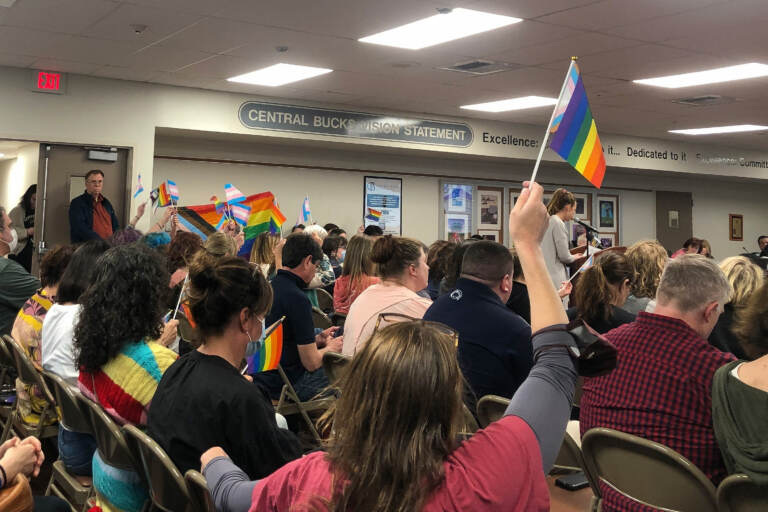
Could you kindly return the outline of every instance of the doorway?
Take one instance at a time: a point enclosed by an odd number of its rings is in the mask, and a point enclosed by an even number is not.
[[[116,149],[116,161],[106,161],[89,159],[89,152],[93,147],[68,145],[42,144],[41,149],[41,162],[38,173],[38,213],[36,225],[36,239],[41,241],[39,245],[40,257],[50,248],[70,243],[69,214],[69,205],[72,199],[85,192],[84,177],[89,170],[98,169],[104,173],[103,195],[111,202],[121,227],[126,225],[126,205],[128,201],[128,180],[127,173],[128,149]]]
[[[656,191],[656,236],[658,240],[667,250],[670,254],[682,247],[684,241],[692,237],[692,194],[688,192],[666,192]]]

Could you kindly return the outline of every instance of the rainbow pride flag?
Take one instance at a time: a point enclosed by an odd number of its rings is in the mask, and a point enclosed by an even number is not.
[[[602,147],[595,123],[589,105],[578,65],[572,59],[559,101],[555,108],[553,119],[549,131],[553,134],[549,147],[565,160],[597,188],[600,188],[605,174],[606,165]]]
[[[160,186],[156,188],[151,191],[150,196],[153,206],[158,207],[163,207],[171,205],[171,195],[168,190],[166,182],[163,182]]]
[[[253,355],[247,358],[248,369],[246,373],[251,374],[277,369],[281,358],[283,341],[283,328],[282,323],[285,317],[283,317],[267,329],[266,337],[260,349]]]
[[[207,240],[207,237],[216,232],[216,228],[224,218],[223,214],[218,212],[215,204],[210,204],[206,205],[177,207],[177,218],[181,229],[199,235],[203,240]]]
[[[379,221],[381,217],[382,213],[381,211],[373,209],[369,207],[368,209],[368,213],[366,216],[367,219],[375,221]]]

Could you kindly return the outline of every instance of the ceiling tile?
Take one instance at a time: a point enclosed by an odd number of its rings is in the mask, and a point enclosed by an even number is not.
[[[121,59],[117,59],[112,63],[117,66],[127,67],[135,69],[173,72],[189,66],[190,65],[213,57],[213,55],[200,52],[154,45],[143,50],[132,54]]]
[[[149,79],[157,74],[157,72],[150,70],[140,70],[122,67],[107,65],[97,69],[93,74],[97,76],[122,80],[139,81],[149,81]]]
[[[0,24],[74,34],[79,33],[117,8],[119,3],[109,0],[69,0],[65,2],[58,0],[24,0],[7,9],[0,9]]]
[[[157,42],[186,27],[202,19],[202,15],[175,10],[127,4],[122,4],[121,6],[82,33],[86,36],[137,43],[143,46]],[[147,29],[137,35],[131,25],[146,25]]]
[[[457,6],[483,11],[504,14],[508,13],[499,11],[509,11],[508,15],[519,17],[527,19],[536,18],[554,13],[571,11],[583,6],[598,3],[603,0],[520,0],[513,3],[508,0],[469,0],[469,2]]]
[[[162,42],[163,45],[180,47],[212,53],[222,53],[242,46],[251,43],[264,41],[264,38],[259,36],[260,32],[265,28],[249,23],[219,18],[212,18],[208,17],[176,33]]]
[[[7,53],[0,53],[0,66],[21,67],[23,68],[30,67],[32,63],[37,57],[25,55],[19,55]]]
[[[567,67],[570,57],[575,55],[580,57],[633,46],[638,46],[642,43],[617,37],[591,32],[583,32],[578,35],[529,47],[502,52],[491,56],[491,58],[528,65],[536,65],[560,61]]]
[[[133,0],[122,0],[125,3],[161,9],[194,13],[206,15],[211,14],[221,9],[229,3],[229,0]],[[254,7],[257,7],[254,2]]]
[[[55,59],[38,59],[30,67],[37,69],[51,71],[57,71],[67,73],[90,75],[100,67],[98,64],[93,64],[71,61]]]

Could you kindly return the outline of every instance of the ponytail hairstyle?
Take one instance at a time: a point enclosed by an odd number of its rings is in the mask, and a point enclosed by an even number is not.
[[[190,282],[187,295],[192,316],[204,337],[222,334],[234,317],[237,317],[243,308],[248,308],[252,315],[266,315],[271,307],[273,295],[272,289],[261,272],[242,259],[234,257],[225,257],[211,262],[203,258],[197,258],[190,267]]]
[[[401,277],[409,265],[417,265],[420,258],[423,252],[423,244],[415,239],[403,237],[395,237],[391,235],[387,235],[381,237],[374,243],[371,256],[372,261],[378,265],[378,272],[382,279],[393,279]]]
[[[608,320],[612,312],[611,302],[615,299],[615,291],[613,287],[619,287],[626,280],[632,280],[632,269],[623,255],[613,252],[607,252],[595,257],[594,265],[582,273],[576,286],[574,297],[579,318],[587,322],[598,320]]]
[[[569,205],[575,205],[576,201],[574,195],[564,188],[557,188],[553,194],[552,197],[547,206],[547,211],[550,216],[557,213]]]

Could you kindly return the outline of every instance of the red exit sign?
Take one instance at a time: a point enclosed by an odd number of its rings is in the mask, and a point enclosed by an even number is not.
[[[61,94],[63,93],[65,76],[61,73],[57,72],[39,71],[35,71],[34,74],[35,81],[34,86],[34,90],[38,92]]]

